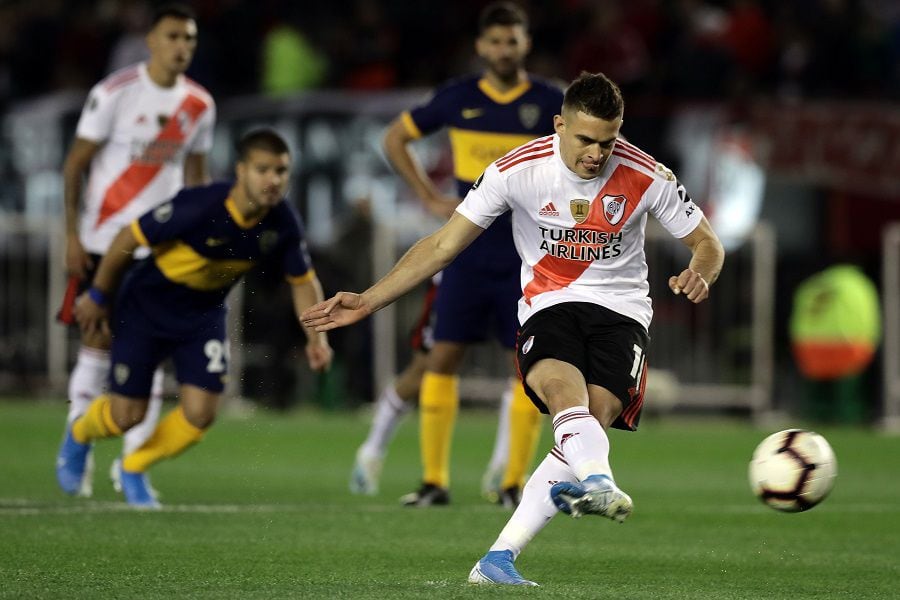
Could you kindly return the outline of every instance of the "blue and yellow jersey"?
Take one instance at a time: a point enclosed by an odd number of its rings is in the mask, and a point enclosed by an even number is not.
[[[428,102],[402,114],[401,118],[410,135],[417,138],[447,127],[450,140],[458,195],[462,198],[467,194],[472,184],[492,162],[513,149],[535,138],[553,133],[553,116],[560,112],[564,93],[556,86],[530,74],[526,82],[506,92],[498,92],[482,76],[471,76],[450,81],[438,89]],[[511,265],[518,267],[520,260],[513,247],[510,216],[507,212],[457,258],[456,262],[465,262],[470,256],[478,255],[478,264],[489,267]]]
[[[284,200],[257,221],[246,222],[230,197],[231,183],[215,183],[208,186],[184,189],[170,201],[145,214],[131,224],[132,232],[140,243],[151,248],[152,255],[129,272],[118,299],[147,317],[148,324],[157,332],[175,334],[196,329],[203,319],[220,318],[225,313],[224,300],[230,290],[248,270],[264,262],[282,271],[290,283],[297,283],[312,279],[314,275],[305,243],[301,221],[294,209]]]

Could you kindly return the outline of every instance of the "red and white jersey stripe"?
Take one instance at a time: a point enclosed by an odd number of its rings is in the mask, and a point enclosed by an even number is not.
[[[512,211],[513,236],[522,261],[521,280],[523,295],[519,303],[519,319],[522,324],[535,312],[563,302],[588,302],[600,305],[632,318],[648,328],[652,317],[644,249],[646,216],[651,213],[674,237],[682,238],[694,230],[702,218],[702,212],[692,201],[670,170],[630,143],[618,140],[601,174],[593,179],[583,179],[566,167],[559,152],[559,137],[555,135],[535,140],[512,151],[491,165],[456,210],[480,227],[487,228],[502,212]]]
[[[203,87],[181,75],[172,88],[161,88],[150,79],[145,62],[112,73],[93,87],[79,120],[75,136],[103,145],[93,158],[83,199],[80,233],[82,243],[89,252],[104,254],[115,235],[132,220],[174,196],[184,183],[184,161],[189,153],[207,153],[212,146],[216,104]]]

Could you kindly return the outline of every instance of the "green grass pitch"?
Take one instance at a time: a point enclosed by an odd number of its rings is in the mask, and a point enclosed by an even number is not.
[[[635,512],[625,525],[591,517],[576,520],[558,514],[516,562],[523,575],[542,584],[541,588],[517,589],[470,586],[465,580],[470,568],[493,541],[509,514],[479,498],[479,481],[493,442],[494,418],[489,412],[461,412],[454,443],[452,506],[427,509],[400,508],[396,498],[415,487],[419,474],[415,419],[400,428],[385,468],[381,494],[373,499],[350,496],[346,485],[354,451],[368,429],[365,415],[303,411],[284,415],[258,410],[245,415],[224,414],[202,443],[179,458],[159,465],[152,474],[166,508],[156,513],[134,512],[120,503],[103,476],[120,442],[98,444],[94,499],[65,498],[56,488],[52,467],[65,410],[63,404],[0,401],[0,598],[379,598],[465,598],[766,599],[897,598],[900,579],[900,440],[861,429],[818,428],[834,446],[840,470],[833,493],[823,504],[804,514],[780,514],[751,497],[745,475],[752,448],[770,431],[722,420],[678,421],[645,420],[639,433],[612,432],[612,460],[618,484],[635,499]],[[549,423],[545,423],[540,458],[549,447]]]

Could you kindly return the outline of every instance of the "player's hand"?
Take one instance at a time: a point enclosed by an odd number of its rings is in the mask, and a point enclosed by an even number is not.
[[[87,293],[83,293],[77,300],[74,310],[74,314],[82,332],[86,336],[90,336],[98,333],[107,336],[111,334],[110,332],[107,308],[96,303]]]
[[[677,276],[672,276],[669,280],[669,286],[675,295],[684,294],[692,303],[699,303],[709,297],[709,287],[707,283],[699,273],[690,269],[686,269]]]
[[[304,326],[319,332],[326,331],[354,323],[368,316],[373,311],[363,302],[361,294],[346,292],[338,292],[334,297],[314,305],[303,311],[300,317]]]
[[[440,195],[429,199],[425,201],[426,208],[433,214],[441,218],[446,220],[450,218],[461,201],[458,197]]]
[[[333,352],[327,340],[316,340],[306,344],[306,354],[309,366],[314,371],[326,371],[330,368],[333,357]],[[324,337],[324,335],[320,335],[319,337]]]
[[[89,270],[94,266],[91,258],[82,245],[77,235],[67,235],[66,244],[65,257],[66,271],[69,276],[76,277],[80,280],[84,280]]]

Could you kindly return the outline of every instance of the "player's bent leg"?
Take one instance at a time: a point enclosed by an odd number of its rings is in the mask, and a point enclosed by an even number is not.
[[[164,372],[160,367],[154,372],[150,398],[145,415],[141,421],[124,433],[122,451],[121,455],[113,460],[109,472],[110,480],[115,491],[122,493],[121,472],[122,458],[134,452],[148,440],[155,430],[159,422],[162,408],[163,400]],[[158,499],[158,491],[150,485],[148,476],[148,484],[151,494]]]
[[[64,492],[72,495],[84,492],[89,469],[91,448],[94,440],[121,435],[122,431],[113,416],[113,405],[123,400],[102,393],[89,407],[86,412],[68,427],[57,456],[56,467],[57,481]]]
[[[428,368],[423,376],[420,397],[420,447],[423,466],[423,486],[418,490],[401,498],[401,503],[407,506],[426,506],[449,503],[449,467],[451,442],[459,403],[457,371],[464,355],[465,345],[455,342],[437,341],[428,354]]]
[[[513,399],[510,408],[510,430],[509,453],[507,465],[501,485],[501,489],[499,501],[508,508],[513,508],[518,504],[520,494],[526,478],[526,473],[534,458],[541,431],[543,419],[541,414],[527,396],[520,381],[515,381],[513,388]]]
[[[493,451],[488,465],[482,477],[481,484],[482,496],[492,503],[496,503],[501,501],[502,484],[507,467],[510,446],[509,442],[510,432],[510,410],[513,399],[513,393],[510,388],[502,394],[498,415],[498,423]]]
[[[421,456],[424,469],[423,480],[438,487],[447,488],[449,484],[449,459],[453,430],[458,409],[458,377],[454,375],[426,372],[423,379],[420,401],[420,444]]]
[[[181,403],[164,417],[148,440],[139,448],[122,459],[124,472],[133,473],[144,472],[161,460],[177,456],[201,440],[213,420],[219,395],[197,388],[191,388],[195,391],[186,393],[193,399],[186,401],[182,399]],[[193,386],[182,386],[183,394],[185,388]],[[207,408],[199,408],[203,405]]]
[[[109,341],[105,336],[101,339],[86,339],[79,350],[76,364],[70,375],[68,387],[68,397],[69,405],[64,436],[64,444],[72,423],[84,414],[94,399],[106,390],[110,366],[108,347]],[[84,497],[91,497],[93,490],[93,475],[94,465],[92,448],[88,447],[84,470],[81,474],[77,490],[69,493]],[[71,489],[72,485],[68,483],[63,489]]]
[[[375,403],[373,419],[367,438],[357,451],[349,483],[351,493],[365,495],[377,495],[381,472],[388,447],[400,422],[411,410],[419,395],[427,355],[422,352],[417,352],[408,366],[399,374],[394,382],[382,391]]]

